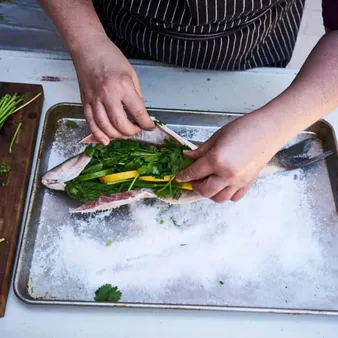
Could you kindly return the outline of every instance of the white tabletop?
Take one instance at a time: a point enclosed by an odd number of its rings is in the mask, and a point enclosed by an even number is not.
[[[25,304],[16,298],[11,287],[5,318],[0,319],[0,337],[8,338],[27,337],[41,338],[54,337],[150,337],[225,337],[297,337],[318,338],[336,337],[338,329],[338,318],[325,316],[303,316],[248,313],[164,310],[122,309],[54,306],[34,306]],[[137,62],[135,68],[140,78],[147,107],[160,107],[235,112],[249,112],[259,107],[277,95],[290,84],[295,75],[295,71],[288,69],[261,69],[252,71],[227,73],[223,72],[190,71]],[[0,51],[0,82],[34,83],[43,85],[45,97],[43,108],[43,116],[49,107],[58,102],[81,102],[74,68],[69,60],[57,60],[51,55],[16,52]],[[338,111],[327,115],[327,119],[338,131]],[[44,76],[52,76],[61,78],[59,82],[42,81]],[[42,123],[38,134],[40,139]]]

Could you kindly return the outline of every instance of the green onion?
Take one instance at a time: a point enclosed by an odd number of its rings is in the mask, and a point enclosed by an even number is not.
[[[19,131],[22,124],[21,122],[20,122],[16,129],[16,130],[11,141],[9,148],[9,153],[12,153],[12,147],[14,143]]]
[[[0,129],[1,129],[9,116],[20,110],[32,102],[39,97],[43,93],[40,93],[24,104],[18,107],[16,106],[23,101],[24,101],[24,97],[20,96],[16,93],[12,95],[8,94],[7,94],[0,99]]]
[[[102,170],[103,166],[103,164],[102,163],[99,163],[95,164],[91,166],[90,166],[84,170],[83,169],[82,174],[85,174],[95,172],[101,170]]]
[[[0,243],[5,241],[5,238],[0,238]]]
[[[139,176],[141,175],[139,173],[133,180],[130,185],[127,191],[129,192],[131,190]]]
[[[170,186],[170,194],[171,192],[171,184],[174,179],[176,176],[173,176],[168,183],[163,186],[164,187],[160,189],[156,192],[160,192],[162,191],[169,186]]]
[[[131,181],[131,179],[125,179],[121,180],[113,182],[105,183],[105,185],[117,185],[121,183],[126,183]]]
[[[43,94],[41,93],[38,94],[30,100],[24,104],[14,110],[13,113],[14,113],[20,110],[26,106],[28,105],[35,100],[40,96]]]
[[[93,179],[98,178],[109,175],[114,173],[116,171],[113,169],[104,169],[106,170],[102,170],[95,172],[82,175],[81,175],[76,179],[80,181],[85,181]]]
[[[8,117],[14,113],[16,109],[16,106],[23,101],[23,97],[18,95],[16,92],[14,95],[12,95],[6,94],[5,96],[1,98],[0,103],[0,129],[2,128],[4,124]]]

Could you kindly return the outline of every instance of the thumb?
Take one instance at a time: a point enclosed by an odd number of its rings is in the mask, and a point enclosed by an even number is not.
[[[176,182],[188,182],[192,181],[199,180],[208,176],[213,173],[213,169],[206,157],[202,157],[188,167],[180,171],[176,178],[175,177]]]
[[[208,146],[204,144],[200,145],[197,149],[193,150],[184,150],[183,153],[184,155],[189,157],[195,160],[199,159],[200,158],[205,155],[207,151],[208,151],[210,147]]]

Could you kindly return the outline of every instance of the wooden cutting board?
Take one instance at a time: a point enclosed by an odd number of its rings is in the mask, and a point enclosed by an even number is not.
[[[20,230],[32,162],[38,128],[40,119],[43,100],[43,95],[42,95],[21,110],[10,116],[0,132],[0,166],[4,161],[10,168],[7,179],[0,177],[0,237],[6,240],[0,243],[0,317],[4,317],[7,298],[10,286]],[[27,102],[43,90],[42,86],[38,85],[10,83],[0,83],[0,97],[8,93],[11,94],[17,93],[24,96],[25,101],[23,103]],[[19,122],[23,123],[22,124],[12,149],[12,154],[9,153],[9,146]]]

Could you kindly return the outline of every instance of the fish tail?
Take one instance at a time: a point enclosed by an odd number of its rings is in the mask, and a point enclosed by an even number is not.
[[[333,151],[328,151],[318,155],[312,156],[310,151],[313,147],[317,141],[314,137],[311,137],[301,141],[293,145],[278,152],[275,156],[275,163],[276,163],[285,170],[291,170],[303,167],[317,162],[333,154]]]

